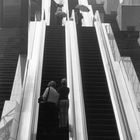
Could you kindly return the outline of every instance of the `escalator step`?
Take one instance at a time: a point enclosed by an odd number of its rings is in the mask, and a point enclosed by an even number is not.
[[[91,140],[100,140],[104,139],[108,140],[119,140],[119,137],[115,118],[109,93],[106,79],[100,52],[97,37],[96,32],[94,27],[90,27],[86,28],[87,27],[83,27],[81,28],[77,28],[79,51],[80,60],[81,68],[82,81],[83,85],[83,90],[85,106],[85,110],[87,123],[88,139]]]
[[[0,31],[0,117],[2,114],[1,115],[3,108],[5,100],[9,100],[11,95],[12,88],[15,74],[17,64],[19,53],[20,35],[20,30],[16,28],[1,28]]]
[[[48,82],[52,80],[56,81],[58,85],[57,88],[59,85],[60,80],[64,77],[66,77],[66,63],[65,44],[65,32],[64,27],[58,27],[50,26],[46,28],[46,36],[44,52],[43,68],[42,73],[41,91],[41,95],[43,93],[46,87]],[[48,140],[57,140],[55,139],[62,140],[68,140],[68,127],[64,128],[66,129],[60,128],[58,128],[54,134],[46,133],[43,132],[44,128],[45,130],[47,126],[51,126],[51,124],[45,124],[44,126],[44,120],[48,119],[47,118],[47,115],[45,115],[46,111],[46,108],[40,105],[39,112],[38,126],[37,135],[37,140],[47,139]]]

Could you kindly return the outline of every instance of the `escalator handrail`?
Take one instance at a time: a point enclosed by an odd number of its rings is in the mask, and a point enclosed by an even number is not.
[[[139,130],[140,128],[140,120],[138,107],[139,103],[139,99],[137,94],[137,96],[134,94],[136,94],[134,90],[134,88],[131,82],[130,83],[130,79],[128,77],[130,76],[127,75],[125,65],[126,65],[124,61],[124,59],[126,60],[126,59],[130,60],[131,66],[128,67],[133,67],[133,65],[131,61],[130,57],[124,57],[126,58],[122,58],[123,59],[120,63],[120,66],[123,73],[124,78],[128,88],[129,98],[130,96],[132,106],[133,106],[134,113],[137,123]],[[139,80],[138,83],[139,85]]]
[[[35,88],[37,83],[37,77],[36,79],[38,72],[38,67],[40,52],[41,43],[43,42],[43,38],[42,36],[44,31],[44,37],[45,35],[45,28],[43,29],[42,23],[43,25],[44,23],[44,28],[45,26],[45,22],[41,21],[43,22],[38,22],[36,27],[37,29],[37,31],[35,37],[32,58],[30,59],[28,69],[26,81],[24,86],[25,86],[22,99],[21,108],[21,113],[20,117],[18,133],[17,138],[19,140],[30,140],[32,135],[34,131],[33,129],[33,125],[35,125],[33,119],[34,121],[35,114],[37,115],[35,110],[38,109],[36,108],[38,107],[34,108],[35,105],[37,105],[37,95],[34,94],[40,94],[35,92],[37,89]]]
[[[19,126],[20,116],[21,118],[21,110],[23,101],[23,97],[25,89],[26,82],[27,78],[28,69],[29,63],[29,59],[27,59],[25,69],[23,82],[21,94],[18,106],[19,110],[18,108],[19,112],[15,112],[18,114],[15,116],[18,116],[17,123],[18,121],[18,124],[14,124],[16,125],[12,127],[14,128],[18,128],[16,129],[18,130],[13,133],[12,131],[12,137],[15,137],[16,140],[17,138]]]
[[[126,127],[126,128],[128,135],[132,135],[128,137],[134,136],[132,134],[134,130],[137,135],[137,139],[138,138],[140,134],[139,133],[139,117],[137,117],[138,111],[136,111],[136,103],[134,99],[134,94],[132,90],[131,86],[128,82],[128,79],[126,77],[126,71],[124,71],[124,68],[122,64],[122,58],[118,61],[114,59],[113,54],[111,48],[111,46],[109,42],[109,37],[108,39],[107,33],[105,27],[106,26],[110,26],[110,28],[112,27],[108,24],[104,24],[103,27],[103,29],[106,40],[108,47],[108,51],[111,57],[109,57],[113,60],[111,60],[114,65],[113,67],[115,66],[115,62],[118,66],[116,67],[117,69],[114,68],[115,75],[117,75],[116,78],[116,79],[118,83],[118,87],[121,87],[119,80],[120,81],[118,77],[119,77],[117,74],[118,69],[121,75],[122,75],[121,78],[122,78],[121,82],[124,81],[124,87],[126,92],[121,92],[121,88],[120,89],[120,98],[121,98],[124,110],[125,113],[126,111],[126,113],[125,117],[127,121],[125,121]],[[116,41],[114,41],[113,45],[115,45],[112,47],[117,47]],[[129,104],[125,103],[126,101],[126,99],[128,103],[129,101]],[[113,34],[113,33],[114,32],[110,33]],[[129,108],[126,107],[130,106],[129,107]],[[124,95],[126,96],[123,96]],[[128,128],[130,129],[127,129]]]
[[[28,32],[28,41],[29,39],[28,44],[28,51],[27,58],[29,61],[32,57],[32,53],[34,42],[34,40],[36,32],[36,28],[37,22],[35,21],[36,22],[31,22],[29,23]]]
[[[114,61],[120,62],[121,60],[121,56],[116,42],[115,37],[113,33],[113,31],[110,24],[108,23],[104,23],[103,25],[102,23],[103,30],[105,35],[106,33],[108,37],[108,39],[105,39],[109,42],[110,46],[109,48],[111,49],[111,55],[110,53],[112,60],[113,58],[113,62]]]
[[[20,106],[19,118],[18,123],[18,128],[16,129],[19,129],[20,125],[19,127],[20,124],[19,124],[22,111],[23,98],[25,90],[25,88],[27,80],[28,69],[30,60],[32,57],[32,53],[34,42],[33,40],[35,39],[35,35],[36,27],[36,22],[33,23],[35,26],[30,27],[32,26],[30,26],[31,24],[30,22],[29,27],[28,31],[29,29],[28,33],[29,31],[29,36],[27,37],[32,37],[27,40],[31,39],[30,40],[30,42],[28,42],[28,51],[26,64],[24,76],[23,81],[22,94],[21,95],[19,104]],[[17,134],[14,134],[16,137],[17,140],[18,134],[18,130],[17,131]]]
[[[107,48],[107,44],[105,39],[103,30],[102,25],[100,18],[99,13],[97,10],[95,14],[96,21],[94,22],[95,24],[95,28],[97,33],[99,45],[100,46],[101,54],[105,70],[107,80],[109,89],[112,102],[112,103],[114,110],[115,115],[118,129],[119,135],[121,139],[127,139],[127,140],[131,139],[131,138],[127,121],[126,122],[126,117],[125,115],[123,106],[120,95],[120,90],[117,83],[116,78],[114,71],[113,65],[111,60],[110,55],[108,52]],[[113,57],[112,54],[111,56]]]
[[[137,101],[135,102],[139,103],[140,102],[139,99],[136,98],[140,95],[139,92],[140,94],[140,83],[136,72],[134,66],[130,57],[122,57],[122,62],[123,66],[121,67],[124,67],[125,71],[125,72],[127,76],[128,81],[130,81],[131,85],[132,85],[135,97]],[[139,109],[139,106],[137,103],[138,107]]]
[[[71,50],[71,55],[72,61],[71,59],[72,65],[72,73],[73,85],[74,93],[73,91],[74,101],[75,116],[76,134],[76,140],[86,140],[88,139],[87,132],[86,119],[85,115],[85,111],[83,95],[82,83],[81,76],[80,63],[79,59],[78,44],[77,33],[75,20],[74,9],[72,12],[72,19],[74,19],[69,21],[70,30],[69,28],[70,34],[70,40],[71,46],[70,44]]]
[[[122,61],[125,68],[126,74],[127,72],[128,82],[129,80],[132,84],[133,88],[136,98],[138,98],[136,97],[140,95],[140,93],[139,95],[140,91],[140,81],[139,80],[136,72],[134,66],[130,57],[126,57],[124,58],[123,56]],[[130,65],[126,64],[129,66],[127,67],[126,68],[125,63],[130,63],[128,64]],[[139,102],[139,100],[136,101]]]
[[[128,79],[126,80],[126,84],[131,83],[131,85],[129,86],[127,86],[129,92],[130,97],[135,98],[137,98],[131,102],[133,102],[133,104],[137,104],[138,107],[139,99],[138,94],[140,91],[140,83],[137,76],[136,72],[133,65],[132,61],[130,57],[120,57],[120,55],[116,41],[114,37],[113,31],[112,30],[110,24],[104,24],[103,27],[104,31],[106,35],[107,40],[109,40],[111,51],[112,49],[112,53],[114,57],[113,57],[114,59],[112,60],[119,62],[120,67],[123,72],[124,70],[124,75],[127,75],[127,77],[124,76],[124,79]],[[131,86],[133,90],[133,93],[130,87]],[[109,37],[111,34],[111,38]],[[136,97],[131,97],[134,96]],[[108,35],[108,39],[107,37]],[[128,65],[130,66],[127,66]],[[138,113],[138,110],[137,111]],[[139,124],[140,126],[140,123]]]
[[[41,23],[41,31],[42,29],[40,36],[40,43],[38,44],[40,44],[39,48],[40,46],[39,58],[37,63],[38,65],[37,64],[37,69],[35,77],[34,92],[33,101],[34,101],[32,105],[33,107],[32,118],[31,129],[31,133],[35,134],[36,135],[32,136],[32,140],[36,140],[37,129],[38,121],[39,108],[38,99],[40,97],[41,87],[42,72],[43,66],[44,49],[45,40],[46,30],[46,23],[45,21]]]
[[[69,139],[76,139],[76,128],[75,123],[76,125],[75,120],[76,122],[75,117],[75,109],[74,100],[74,96],[73,92],[74,94],[73,84],[72,69],[71,53],[71,49],[70,45],[71,47],[70,36],[70,31],[69,20],[67,20],[65,24],[65,36],[66,42],[65,40],[66,44],[66,60],[67,80],[68,87],[70,88],[69,99],[69,114],[68,112],[69,120],[69,124],[70,128],[69,126],[70,132]]]
[[[42,0],[42,20],[45,20],[46,21],[46,25],[50,25],[50,14],[51,4],[51,0]]]

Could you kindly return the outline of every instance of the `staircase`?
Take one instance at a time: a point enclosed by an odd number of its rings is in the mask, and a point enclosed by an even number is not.
[[[13,84],[16,69],[19,53],[19,48],[20,40],[19,36],[19,31],[20,30],[12,28],[14,29],[1,29],[0,32],[0,117],[2,114],[3,108],[5,100],[9,100],[11,95],[11,92]]]
[[[58,86],[57,86],[58,88],[61,79],[65,77],[66,77],[66,64],[65,45],[65,28],[60,26],[48,26],[46,30],[46,36],[44,52],[44,58],[43,65],[42,78],[41,89],[41,93],[42,95],[49,81],[53,80],[57,82]],[[45,124],[46,117],[47,117],[46,113],[46,109],[44,104],[40,104],[39,111],[38,129],[37,136],[37,140],[44,140],[42,139],[51,140],[68,140],[68,128],[62,129],[63,128],[58,128],[56,133],[52,135],[43,132],[44,127],[46,127],[50,125],[51,124]]]
[[[104,69],[98,44],[96,32],[94,27],[78,27],[77,30],[78,38],[79,50],[81,69],[83,88],[84,99],[85,105],[85,109],[87,126],[88,136],[88,140],[119,140],[119,137],[115,118],[109,93],[108,87],[105,74]]]

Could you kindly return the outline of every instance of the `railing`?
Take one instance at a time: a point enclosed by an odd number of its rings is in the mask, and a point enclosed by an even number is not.
[[[101,30],[103,39],[105,42],[105,49],[106,55],[108,59],[109,64],[112,64],[109,66],[113,80],[112,82],[113,82],[115,90],[116,101],[118,108],[116,115],[118,112],[118,118],[119,120],[117,121],[119,126],[122,130],[118,129],[121,139],[131,140],[132,139],[138,140],[140,136],[139,131],[139,126],[138,122],[139,122],[137,115],[136,109],[133,103],[133,95],[130,89],[129,90],[128,82],[125,77],[125,73],[121,64],[122,63],[121,59],[117,59],[119,55],[114,54],[114,49],[116,50],[115,45],[112,49],[111,44],[110,38],[108,35],[107,31],[106,26],[111,26],[108,24],[100,24],[99,22]],[[134,131],[137,136],[136,137],[132,136]],[[116,43],[114,43],[112,44],[116,45]],[[112,36],[112,33],[111,34]]]
[[[34,134],[34,132],[33,125],[37,125],[33,123],[38,121],[36,121],[36,115],[35,117],[37,110],[37,95],[38,97],[40,93],[39,92],[37,93],[38,90],[35,88],[37,88],[39,83],[37,83],[38,79],[37,79],[39,72],[38,68],[42,68],[38,66],[41,60],[39,60],[41,52],[42,44],[44,47],[43,40],[44,42],[45,30],[45,22],[38,22],[36,27],[37,29],[36,34],[34,40],[35,41],[34,44],[32,56],[29,62],[28,71],[25,86],[22,98],[21,107],[21,112],[19,124],[17,139],[20,140],[30,140]]]
[[[74,20],[67,21],[67,34],[69,31],[69,38],[68,40],[70,41],[68,47],[67,45],[67,50],[69,45],[70,56],[69,56],[71,60],[70,59],[71,70],[72,74],[71,83],[73,87],[72,88],[72,92],[73,92],[71,97],[73,101],[72,102],[72,110],[73,115],[75,115],[72,121],[72,127],[74,131],[74,137],[72,137],[72,139],[79,140],[87,140],[87,130],[86,121],[84,105],[83,96],[82,86],[81,75],[80,65],[79,58],[78,45],[77,38],[77,34],[75,20],[74,11],[72,11],[72,19]],[[76,124],[73,124],[74,123]]]
[[[28,44],[28,50],[27,59],[31,59],[32,55],[33,48],[35,35],[37,30],[36,29],[37,21],[33,22],[31,22],[29,23],[28,34],[28,41],[29,39]]]
[[[15,75],[12,89],[10,99],[10,101],[15,101],[19,104],[20,103],[22,94],[24,80],[23,82],[24,77],[25,78],[24,74],[26,75],[28,67],[28,61],[26,56],[24,55],[19,55],[17,66]]]
[[[140,84],[136,73],[134,67],[130,58],[126,57],[121,57],[119,52],[117,44],[114,37],[113,32],[111,28],[112,27],[108,25],[110,24],[107,24],[103,27],[105,27],[105,30],[108,36],[109,41],[112,52],[114,58],[114,62],[115,61],[119,62],[122,61],[122,65],[123,63],[125,70],[125,74],[126,72],[129,81],[130,81],[133,88],[136,99],[138,104],[137,104],[139,108],[139,103],[140,99],[139,95],[140,91]]]
[[[127,77],[131,84],[134,92],[137,103],[138,109],[140,109],[140,84],[139,80],[135,71],[135,69],[132,62],[130,57],[122,57],[122,61],[127,75]]]
[[[33,103],[32,105],[34,109],[33,110],[32,115],[33,119],[32,117],[32,122],[31,126],[32,124],[31,133],[33,134],[31,138],[33,139],[31,140],[36,140],[37,129],[38,119],[39,108],[38,99],[40,97],[41,83],[42,74],[43,62],[44,51],[45,37],[45,33],[47,32],[46,30],[46,26],[45,22],[41,22],[43,23],[40,23],[40,26],[42,31],[39,33],[41,33],[39,37],[40,37],[39,41],[39,45],[38,47],[40,48],[38,61],[37,62],[38,64],[36,73],[35,77],[34,92]]]
[[[70,130],[69,134],[70,132],[69,139],[72,140],[76,140],[76,125],[75,120],[76,122],[75,117],[75,112],[74,97],[74,92],[72,73],[72,67],[71,48],[70,33],[70,31],[69,20],[68,20],[65,25],[65,34],[66,38],[65,36],[66,40],[66,61],[67,77],[67,82],[69,89],[70,87],[69,102],[69,114],[68,112],[69,116],[69,132]]]
[[[105,27],[106,27],[106,32],[108,36],[110,45],[114,59],[114,61],[118,61],[118,63],[121,59],[120,53],[117,46],[113,32],[111,26],[110,27],[107,23]]]
[[[16,111],[16,115],[18,119],[15,124],[12,125],[14,125],[12,130],[13,130],[15,131],[11,131],[12,135],[12,139],[13,138],[17,139],[19,131],[21,118],[22,114],[22,110],[24,98],[24,95],[26,88],[27,79],[28,71],[30,60],[32,57],[32,52],[34,48],[34,42],[36,31],[36,26],[37,22],[31,22],[29,27],[28,40],[31,40],[28,43],[28,53],[25,59],[27,59],[25,66],[23,66],[25,65],[21,62],[24,60],[20,60],[20,66],[19,66],[22,71],[24,69],[24,73],[20,72],[20,75],[23,76],[22,86],[20,98],[19,96],[18,106],[17,104],[18,111]],[[17,100],[16,96],[11,95],[11,100]],[[21,90],[16,90],[16,92],[19,91]],[[16,132],[15,130],[16,127]],[[25,69],[23,68],[25,67]]]
[[[140,130],[140,112],[139,114],[138,110],[139,101],[138,103],[139,99],[138,95],[137,98],[136,98],[132,84],[127,74],[125,65],[123,59],[129,59],[127,60],[131,59],[129,57],[126,57],[122,58],[122,61],[120,61],[120,64],[123,75],[124,78],[128,89],[128,95],[131,101],[131,102],[134,112],[133,114],[135,115],[135,118],[137,122],[138,127]],[[127,68],[129,69],[128,66]]]
[[[113,60],[113,55],[110,55],[107,49],[108,44],[106,44],[106,40],[104,34],[102,25],[99,13],[100,12],[96,11],[95,16],[96,21],[94,22],[98,40],[102,58],[104,67],[105,69],[106,76],[108,84],[109,92],[110,90],[110,95],[114,111],[118,128],[119,134],[121,140],[129,140],[126,138],[128,138],[127,134],[125,134],[127,126],[125,128],[124,126],[125,118],[125,114],[123,118],[122,119],[122,114],[124,114],[124,113],[121,101],[119,94],[119,88],[117,87],[117,83],[113,68],[110,56],[111,57],[112,57]],[[108,42],[109,44],[109,41]]]

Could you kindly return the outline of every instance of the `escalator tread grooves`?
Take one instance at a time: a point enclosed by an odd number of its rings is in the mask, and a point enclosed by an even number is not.
[[[41,94],[43,94],[48,82],[52,80],[56,81],[58,85],[58,83],[60,83],[61,78],[67,77],[66,76],[66,63],[65,44],[65,32],[64,27],[57,27],[47,26],[46,33],[45,45],[44,50],[44,55],[43,66],[42,75],[41,90]],[[39,113],[37,137],[37,140],[47,139],[48,140],[56,140],[54,139],[68,140],[68,128],[64,129],[66,130],[60,129],[58,129],[54,135],[48,134],[43,135],[42,131],[45,129],[43,123],[44,125],[43,119],[44,117],[47,118],[44,115],[45,112],[43,106],[40,106]],[[51,124],[46,124],[46,128],[47,126],[51,126]],[[52,38],[56,37],[55,38],[55,39]]]
[[[119,140],[119,137],[116,123],[112,105],[107,85],[104,68],[103,67],[103,63],[101,59],[101,56],[98,43],[97,38],[96,32],[94,27],[89,27],[91,28],[77,28],[78,39],[79,51],[81,70],[82,79],[83,87],[83,91],[85,104],[85,108],[87,124],[88,138],[89,140],[93,140],[93,138],[102,139],[104,136],[104,139],[114,139]],[[85,41],[86,39],[91,40],[93,41]]]

